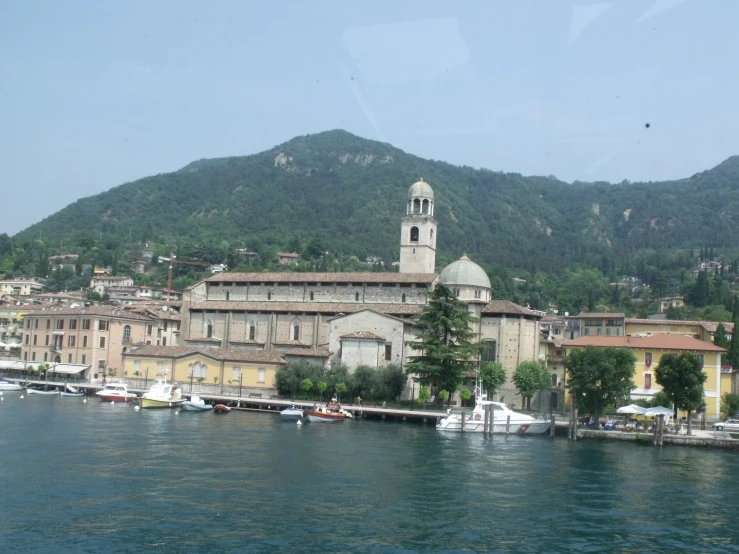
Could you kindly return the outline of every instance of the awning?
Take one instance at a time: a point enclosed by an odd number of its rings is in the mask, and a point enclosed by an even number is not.
[[[49,368],[49,373],[64,374],[76,374],[86,370],[90,367],[89,365],[71,364],[58,364]]]

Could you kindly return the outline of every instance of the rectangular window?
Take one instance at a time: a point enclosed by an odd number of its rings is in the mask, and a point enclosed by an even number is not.
[[[108,321],[104,320],[99,320],[98,325],[98,330],[101,331],[107,331],[108,329]]]
[[[259,368],[258,373],[258,383],[265,383],[266,379],[266,369],[262,368]]]
[[[37,336],[35,333],[33,336],[33,345],[37,345]]]
[[[58,320],[57,319],[56,328],[58,330],[63,330],[64,328],[64,320],[62,319]]]
[[[106,337],[100,337],[99,342],[99,347],[101,348],[105,348],[105,341]]]
[[[49,344],[49,335],[46,335],[45,338],[45,346],[48,346]]]
[[[164,369],[164,362],[157,362],[157,367],[158,373],[163,373]]]
[[[68,356],[68,363],[72,364],[72,355],[71,352]]]
[[[163,337],[162,340],[162,346],[166,346],[166,337]]]
[[[140,372],[141,361],[135,361],[134,364],[134,371],[136,372]]]
[[[68,346],[73,347],[75,346],[75,342],[76,336],[74,335],[69,335],[68,340]]]
[[[105,364],[106,366],[105,360],[99,360],[98,363],[98,369],[105,369]]]
[[[25,321],[27,322],[26,323],[25,327],[28,329],[32,328],[31,327],[31,320],[29,319]]]
[[[48,359],[48,353],[45,352],[44,355],[44,361],[45,363]]]
[[[39,320],[37,319],[35,320],[34,321],[34,329],[38,329],[39,325],[37,324],[39,324]]]
[[[87,335],[84,335],[82,338],[82,347],[87,347],[88,338]]]
[[[586,327],[585,330],[585,336],[588,336],[590,333],[590,329]]]
[[[606,329],[606,335],[609,336],[611,335],[611,328],[609,327],[607,328]]]
[[[163,330],[166,331],[168,330],[168,322],[166,321],[164,321],[163,326]]]
[[[617,332],[617,336],[621,336],[622,334],[622,330],[619,326],[616,330]]]
[[[146,335],[149,336],[153,335],[152,334],[152,325],[147,325]]]
[[[69,325],[69,329],[72,330],[76,329],[77,327],[77,320],[75,319],[70,319]]]
[[[702,354],[698,354],[697,356],[700,363],[701,368],[705,367],[704,366],[704,355]]]
[[[89,330],[90,328],[90,319],[83,319],[82,322],[82,329],[85,330]]]
[[[392,359],[392,345],[390,344],[386,344],[385,347],[385,360],[387,361]]]
[[[32,355],[31,360],[34,361],[35,361],[36,357],[36,355],[35,351],[31,353],[33,354]]]
[[[598,336],[602,335],[602,328],[598,327],[600,328],[597,328],[597,334]]]
[[[24,360],[27,361],[28,359],[28,352],[24,352]]]
[[[31,335],[27,334],[25,336],[25,344],[28,345],[30,344],[30,336]]]
[[[86,355],[84,354],[82,354],[81,359],[81,363],[84,364],[86,363]]]
[[[646,352],[644,356],[645,362],[645,366],[647,367],[651,367],[652,363],[652,352]]]
[[[241,368],[237,366],[233,366],[233,380],[236,381],[240,381],[241,373]]]
[[[48,319],[46,321],[46,329],[50,329],[51,327],[51,321],[52,320]]]
[[[652,374],[647,372],[644,376],[644,384],[645,382],[644,388],[647,389],[651,389],[652,383]]]

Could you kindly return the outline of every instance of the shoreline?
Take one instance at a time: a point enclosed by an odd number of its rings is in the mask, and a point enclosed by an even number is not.
[[[707,448],[713,448],[733,450],[739,450],[739,440],[731,438],[728,433],[720,432],[727,436],[699,436],[673,435],[667,434],[663,435],[663,441],[664,445],[670,445]],[[634,442],[648,446],[656,446],[652,444],[652,433],[645,433],[580,429],[578,432],[578,440],[603,440]],[[647,440],[640,438],[645,436]]]

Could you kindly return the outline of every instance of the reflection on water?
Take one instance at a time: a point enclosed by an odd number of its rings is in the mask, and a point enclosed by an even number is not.
[[[152,546],[163,552],[293,551],[443,551],[558,552],[562,551],[651,552],[737,552],[733,509],[739,488],[735,478],[739,465],[734,453],[669,447],[660,449],[620,443],[580,443],[516,436],[487,439],[477,435],[440,434],[431,426],[354,420],[332,425],[297,425],[270,414],[232,412],[224,416],[168,410],[135,410],[129,405],[44,397],[21,399],[7,393],[0,409],[3,431],[0,435],[0,544],[13,544],[13,551],[138,551]]]

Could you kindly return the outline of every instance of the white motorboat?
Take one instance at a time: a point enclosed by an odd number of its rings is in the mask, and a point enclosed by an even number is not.
[[[290,419],[298,419],[303,418],[305,410],[295,405],[293,405],[281,411],[280,413],[283,418]]]
[[[175,386],[164,379],[155,381],[151,388],[139,398],[139,403],[141,408],[172,408],[180,406],[184,401],[181,388]]]
[[[482,433],[484,429],[485,406],[489,406],[493,411],[493,434],[505,434],[509,416],[511,420],[507,430],[512,434],[541,435],[549,431],[551,422],[543,419],[537,419],[531,416],[510,410],[505,404],[498,402],[483,400],[482,388],[479,384],[476,388],[476,404],[471,414],[465,414],[465,432]],[[463,413],[454,412],[450,409],[447,416],[439,421],[436,428],[441,431],[461,431],[462,417]]]
[[[50,389],[39,389],[30,387],[26,387],[26,394],[51,395],[56,395],[58,396],[60,392],[58,388],[54,387]]]
[[[213,405],[208,404],[207,405],[203,399],[196,395],[192,395],[190,400],[186,400],[182,402],[181,406],[182,410],[196,412],[200,412],[207,411],[213,409]]]
[[[0,376],[0,391],[19,391],[23,390],[22,385],[4,378]]]
[[[80,397],[84,396],[84,392],[83,392],[76,388],[66,384],[65,390],[60,391],[60,396],[65,397]]]
[[[106,384],[104,388],[96,393],[101,401],[110,402],[132,402],[137,399],[137,394],[130,392],[128,392],[126,383],[118,382],[120,383],[112,383]]]

